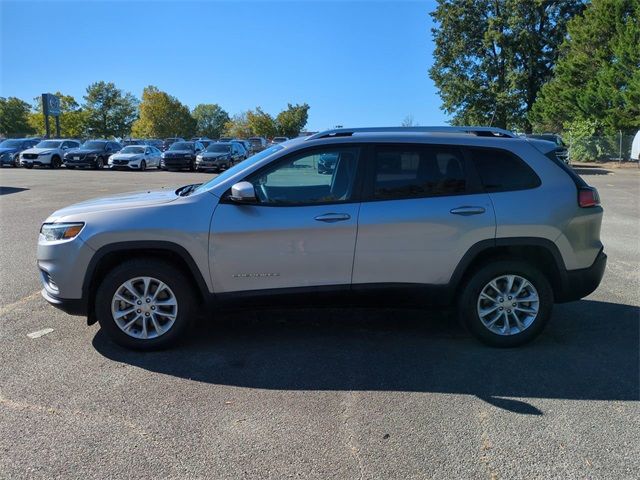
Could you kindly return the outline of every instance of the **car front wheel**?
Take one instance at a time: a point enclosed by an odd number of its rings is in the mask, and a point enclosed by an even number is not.
[[[101,170],[104,168],[104,160],[102,157],[98,157],[96,160],[95,167],[96,169]]]
[[[553,304],[553,294],[547,278],[539,271],[527,263],[519,261],[501,260],[486,265],[477,270],[470,276],[459,297],[458,308],[461,322],[482,342],[495,347],[513,347],[529,342],[543,330],[550,317]]]
[[[182,272],[169,263],[153,259],[140,259],[122,263],[110,272],[101,283],[97,291],[95,305],[95,313],[101,327],[113,341],[124,347],[141,350],[150,350],[168,347],[176,343],[188,327],[192,316],[195,299],[191,289],[191,282]]]

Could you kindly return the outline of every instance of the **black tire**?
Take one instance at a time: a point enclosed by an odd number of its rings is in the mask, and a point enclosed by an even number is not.
[[[13,167],[15,168],[19,168],[21,166],[20,162],[19,155],[15,155],[13,161]]]
[[[515,347],[529,342],[542,332],[550,318],[554,301],[552,289],[546,277],[536,268],[525,262],[517,260],[496,260],[479,268],[472,273],[461,288],[457,307],[460,322],[477,338],[485,344],[495,347]],[[478,305],[480,294],[490,281],[503,275],[516,275],[525,279],[532,284],[537,292],[538,300],[538,312],[531,324],[521,332],[508,335],[499,334],[492,331],[483,323],[478,312]],[[510,296],[504,299],[505,305],[512,300]],[[505,321],[500,320],[503,326]]]
[[[101,327],[114,342],[124,347],[139,350],[155,350],[169,347],[177,343],[188,328],[196,309],[196,299],[192,290],[192,284],[182,271],[167,262],[154,259],[140,259],[127,261],[117,266],[106,275],[97,290],[95,300],[95,311],[96,317]],[[111,312],[111,304],[114,294],[123,283],[134,278],[143,276],[152,277],[166,284],[173,292],[177,301],[177,315],[174,323],[169,330],[152,339],[139,339],[126,334],[116,323]]]
[[[53,169],[59,168],[61,162],[60,161],[60,157],[56,156],[51,157],[51,161],[49,166],[52,170]]]
[[[190,161],[189,167],[189,171],[191,172],[195,171],[195,163],[193,160],[191,163]]]
[[[75,166],[66,165],[66,168],[69,169],[75,169]]]
[[[146,169],[146,163],[143,159],[140,164],[140,171],[145,171]]]
[[[95,169],[100,170],[104,169],[104,160],[102,157],[98,157],[95,162]]]
[[[23,166],[27,169],[31,169],[33,168],[33,164],[26,164]]]

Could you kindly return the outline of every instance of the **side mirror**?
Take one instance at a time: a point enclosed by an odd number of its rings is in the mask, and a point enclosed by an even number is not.
[[[249,182],[244,181],[234,184],[231,188],[231,194],[229,198],[234,202],[245,203],[249,203],[256,202],[256,198],[254,186]]]

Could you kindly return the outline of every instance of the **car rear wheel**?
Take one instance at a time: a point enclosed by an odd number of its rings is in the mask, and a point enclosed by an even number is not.
[[[60,164],[61,164],[60,159],[58,156],[53,156],[51,159],[49,166],[52,170],[53,169],[59,168]]]
[[[95,167],[96,169],[101,170],[104,168],[104,160],[102,157],[98,157],[96,160]]]
[[[178,269],[169,263],[152,259],[140,259],[126,262],[116,267],[104,279],[96,292],[95,313],[101,327],[113,341],[124,347],[141,350],[148,350],[166,348],[176,343],[187,329],[193,313],[195,300],[189,279]]]
[[[529,342],[543,330],[550,317],[553,304],[553,295],[549,282],[541,272],[527,263],[519,261],[501,260],[483,266],[474,272],[463,287],[459,298],[458,309],[461,322],[482,342],[495,347],[513,347]]]
[[[32,169],[33,168],[33,164],[28,164],[28,163],[23,166],[28,169]]]
[[[146,169],[146,163],[143,159],[140,164],[140,171],[145,171]]]
[[[19,168],[20,166],[20,162],[19,155],[15,155],[13,161],[13,165],[15,168]]]

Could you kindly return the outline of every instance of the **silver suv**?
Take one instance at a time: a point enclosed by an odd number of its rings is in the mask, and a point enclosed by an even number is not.
[[[462,127],[335,129],[272,146],[205,183],[168,190],[121,195],[77,204],[53,213],[41,227],[37,255],[46,300],[70,314],[87,316],[89,324],[96,322],[119,344],[136,349],[164,348],[179,339],[198,310],[238,302],[254,306],[257,301],[300,296],[308,306],[332,296],[360,302],[388,298],[400,305],[455,306],[463,323],[481,340],[493,346],[514,346],[535,338],[549,320],[554,302],[578,300],[598,288],[607,262],[600,239],[602,214],[598,194],[556,157],[552,142],[520,138],[501,129]],[[330,174],[318,171],[321,157],[337,158]]]

